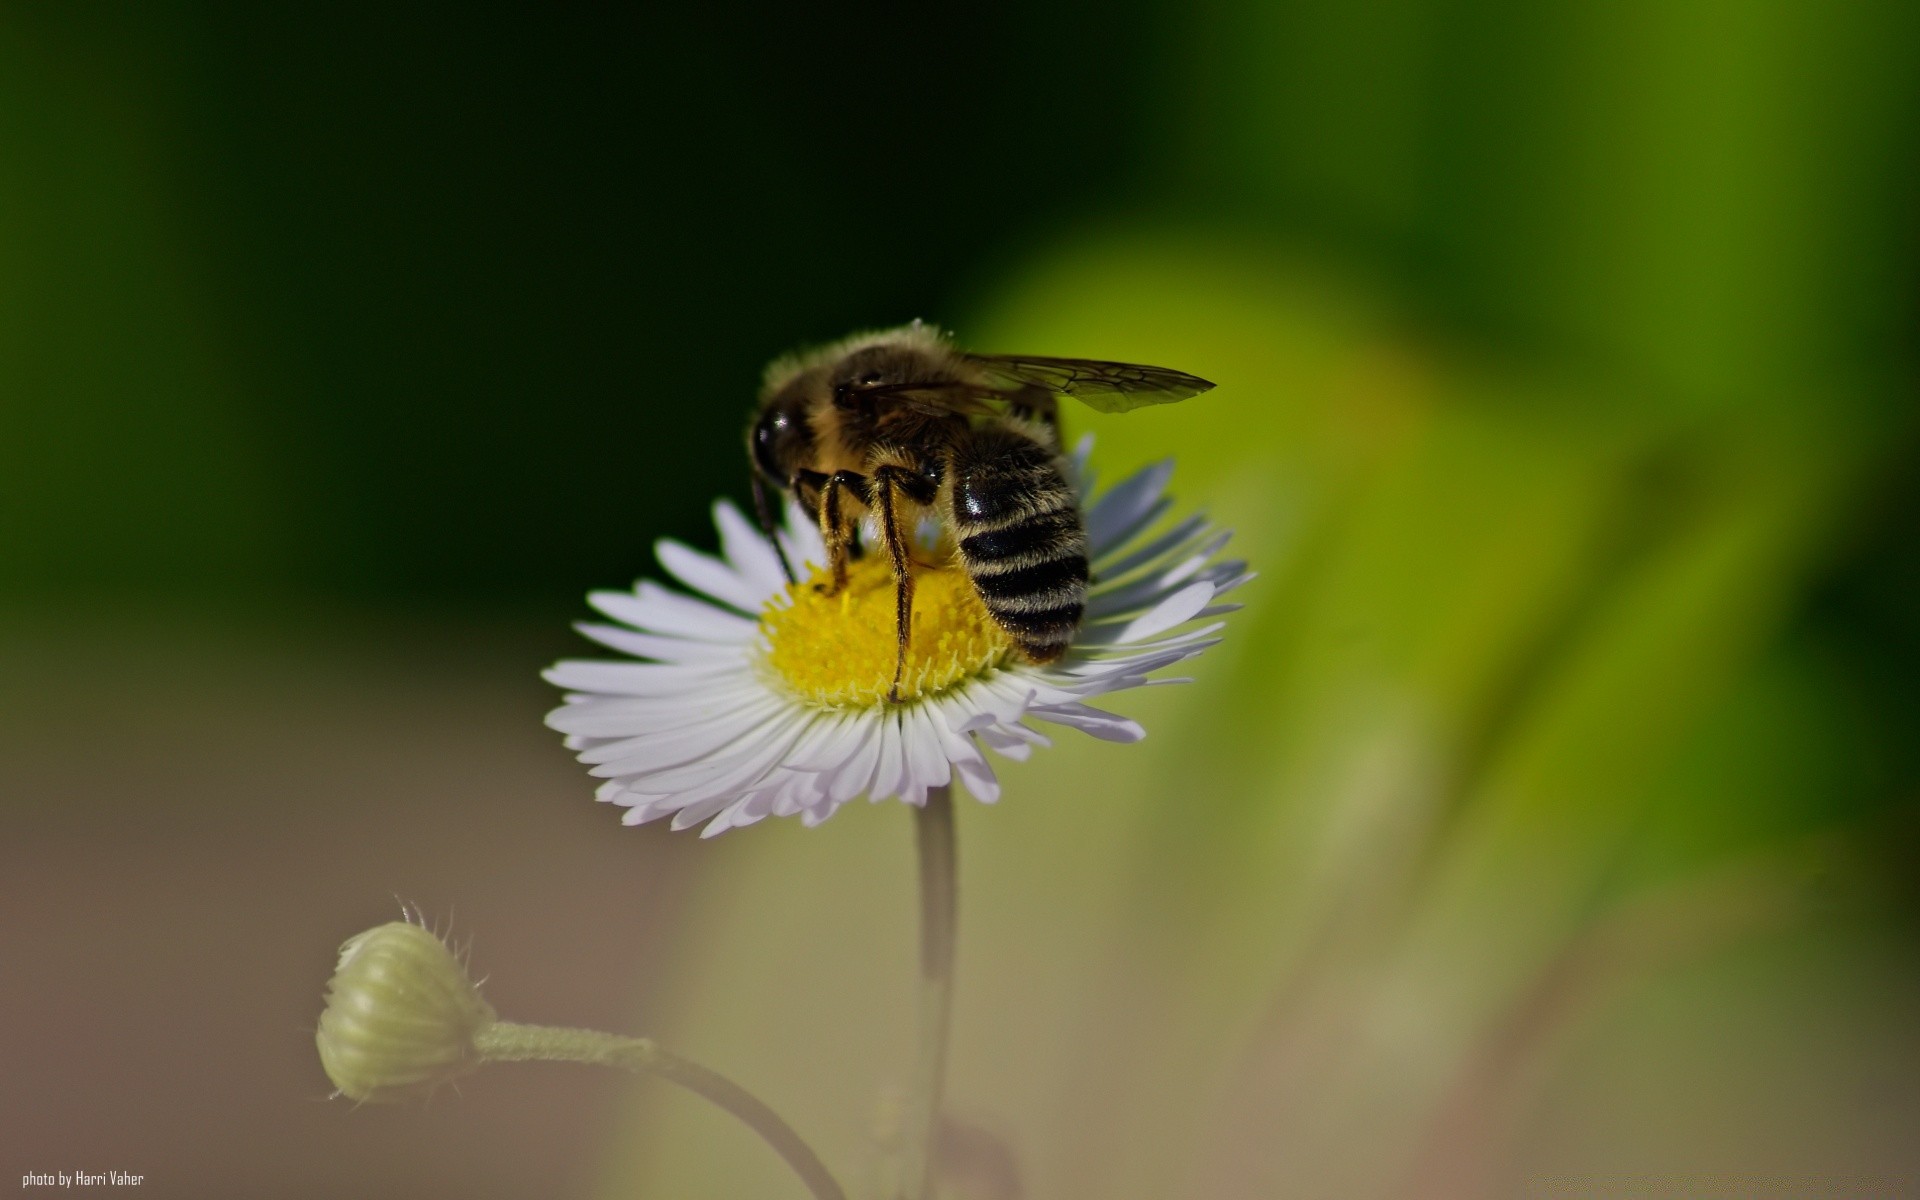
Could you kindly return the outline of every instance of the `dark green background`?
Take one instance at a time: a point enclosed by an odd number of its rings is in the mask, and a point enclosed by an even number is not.
[[[857,327],[945,317],[1023,245],[1087,213],[1190,198],[1183,169],[1144,138],[1151,99],[1174,85],[1145,10],[1089,3],[1035,13],[1013,3],[961,21],[922,6],[680,6],[625,10],[407,5],[349,14],[284,6],[15,9],[4,22],[0,242],[6,296],[0,584],[8,594],[286,591],[380,602],[559,605],[592,580],[636,573],[658,532],[696,533],[715,489],[741,490],[740,436],[764,360]]]

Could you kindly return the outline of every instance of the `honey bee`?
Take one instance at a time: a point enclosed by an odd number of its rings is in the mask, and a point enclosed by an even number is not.
[[[1191,374],[1159,367],[1065,358],[968,354],[954,347],[940,330],[917,321],[901,328],[861,334],[819,349],[778,360],[769,367],[747,439],[756,514],[771,538],[774,525],[772,493],[789,493],[816,517],[826,546],[829,595],[844,587],[859,520],[871,514],[895,578],[898,652],[889,700],[898,703],[914,603],[909,540],[921,517],[931,514],[952,539],[958,560],[986,610],[1027,660],[1046,664],[1062,656],[1082,622],[1089,580],[1088,540],[1061,453],[1057,399],[1064,394],[1106,413],[1183,400],[1214,386]]]

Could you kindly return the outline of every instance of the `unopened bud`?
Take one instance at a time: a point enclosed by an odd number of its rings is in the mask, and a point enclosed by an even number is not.
[[[497,1019],[455,954],[431,931],[407,922],[390,922],[357,935],[343,945],[315,1038],[323,1067],[340,1094],[359,1102],[394,1102],[422,1096],[480,1065],[474,1038]]]

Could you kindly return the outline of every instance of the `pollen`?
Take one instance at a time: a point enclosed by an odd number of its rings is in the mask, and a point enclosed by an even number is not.
[[[890,565],[884,556],[872,554],[849,563],[847,584],[837,594],[827,595],[831,576],[822,568],[773,599],[761,616],[766,666],[781,685],[801,700],[818,707],[840,709],[871,708],[887,701],[898,657],[896,591]],[[1014,654],[1013,642],[988,614],[964,572],[954,565],[930,566],[916,563],[909,644],[898,692],[901,703],[932,698],[1005,665]]]

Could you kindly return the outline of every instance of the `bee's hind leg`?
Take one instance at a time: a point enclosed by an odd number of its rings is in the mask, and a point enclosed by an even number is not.
[[[914,586],[909,552],[901,525],[900,500],[902,496],[922,504],[931,502],[936,494],[925,475],[904,467],[887,465],[874,468],[870,490],[870,503],[877,513],[882,534],[896,586],[896,662],[888,698],[890,703],[900,703],[899,691],[909,647]]]

